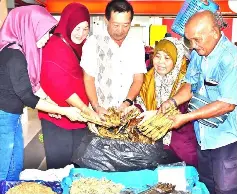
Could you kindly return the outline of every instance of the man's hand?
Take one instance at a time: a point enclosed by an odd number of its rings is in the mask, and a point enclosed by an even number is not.
[[[123,111],[131,105],[126,101],[124,102],[119,106],[118,110],[122,112],[125,112]]]
[[[184,125],[185,124],[189,122],[189,118],[188,118],[187,114],[180,114],[173,116],[169,116],[169,119],[173,121],[173,123],[171,127],[171,129],[177,129]]]

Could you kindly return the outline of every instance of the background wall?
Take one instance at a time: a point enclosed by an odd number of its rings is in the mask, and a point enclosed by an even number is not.
[[[150,35],[150,29],[151,25],[163,25],[167,26],[167,32],[171,33],[173,37],[181,37],[172,31],[171,28],[174,18],[164,17],[163,18],[156,16],[134,16],[132,23],[131,31],[134,35],[143,40],[143,41],[146,46],[149,45]],[[233,42],[237,42],[237,18],[224,18],[224,20],[228,23],[228,27],[224,30],[225,35]],[[104,16],[91,16],[91,33],[95,34],[98,33],[105,28]],[[58,20],[59,20],[60,16],[53,16]],[[160,37],[159,34],[158,37]]]

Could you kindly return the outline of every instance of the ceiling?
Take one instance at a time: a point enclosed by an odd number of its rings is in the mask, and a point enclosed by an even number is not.
[[[129,1],[133,6],[136,14],[143,15],[177,15],[184,2],[184,0],[129,0]],[[61,13],[62,9],[69,3],[74,2],[79,2],[87,6],[91,14],[103,14],[105,8],[107,4],[110,0],[48,0],[47,3],[47,9],[52,13],[58,14]],[[228,0],[214,0],[221,8],[221,12],[228,14],[233,14],[232,10],[229,8],[228,4]]]
[[[136,14],[143,15],[175,15],[178,13],[184,2],[184,0],[129,0],[129,1],[133,6]],[[56,14],[60,14],[64,7],[68,4],[74,2],[79,2],[87,6],[91,14],[104,14],[104,10],[107,4],[110,0],[15,0],[16,7],[17,6],[33,4],[40,4],[46,6],[46,7],[51,13]],[[228,4],[228,0],[214,0],[221,8],[221,12],[224,14],[231,15],[235,13],[229,8]]]

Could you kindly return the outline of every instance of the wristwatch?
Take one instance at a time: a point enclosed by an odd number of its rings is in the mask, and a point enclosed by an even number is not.
[[[133,101],[127,98],[128,99],[126,99],[122,102],[128,102],[130,107],[132,104],[133,106]]]
[[[178,107],[176,100],[173,98],[168,99],[171,100],[176,108]]]

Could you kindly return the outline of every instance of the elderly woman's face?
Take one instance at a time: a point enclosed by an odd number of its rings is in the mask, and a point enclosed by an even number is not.
[[[162,75],[163,76],[167,74],[173,70],[174,68],[174,64],[171,58],[166,53],[162,51],[158,51],[156,54],[155,56],[154,54],[153,63],[154,67],[158,74]]]
[[[85,40],[89,33],[89,26],[87,21],[85,21],[80,23],[79,23],[73,30],[71,34],[71,38],[72,42],[74,42],[76,44],[80,44]]]

